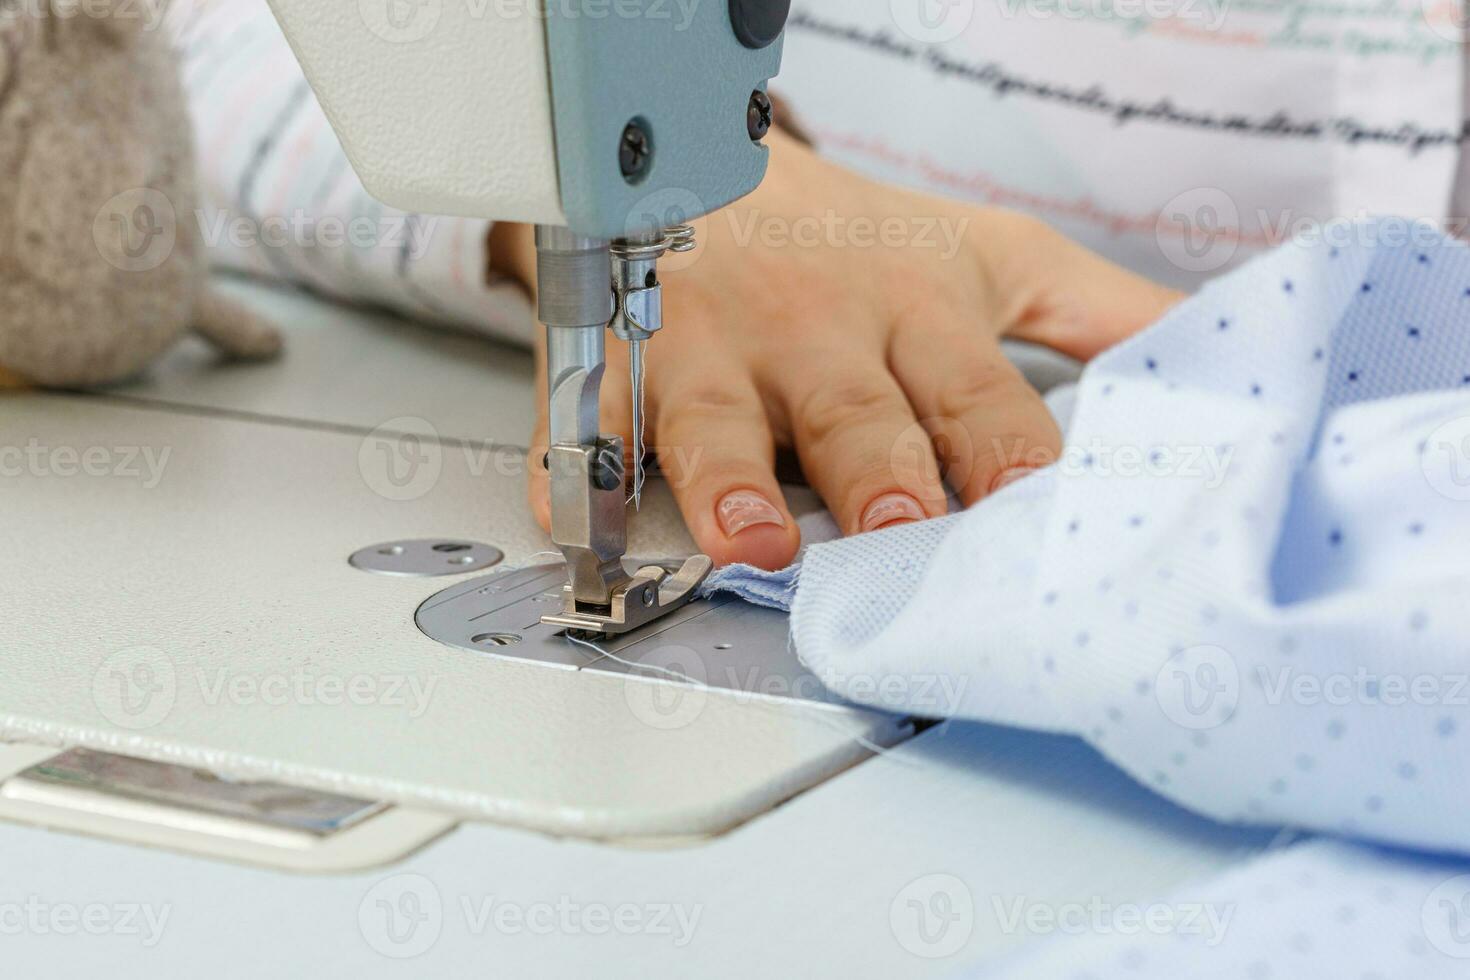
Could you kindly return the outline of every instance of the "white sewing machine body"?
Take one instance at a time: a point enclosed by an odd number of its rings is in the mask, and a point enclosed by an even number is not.
[[[320,3],[313,0],[270,0],[273,8],[361,179],[377,199],[406,210],[567,227],[578,234],[612,238],[699,218],[751,192],[765,174],[767,153],[747,136],[747,101],[779,71],[786,1],[753,0],[683,5],[668,3],[571,4],[443,2]],[[619,142],[628,123],[636,119],[649,130],[654,150],[646,171],[630,181],[619,171]],[[762,33],[758,41],[742,42],[751,29]]]
[[[530,223],[565,224],[557,173],[544,23],[530,4],[516,5],[520,16],[475,16],[469,3],[413,4],[407,18],[395,17],[395,4],[321,3],[308,0],[277,0],[271,3],[361,179],[377,199],[407,210],[433,214],[459,214]]]

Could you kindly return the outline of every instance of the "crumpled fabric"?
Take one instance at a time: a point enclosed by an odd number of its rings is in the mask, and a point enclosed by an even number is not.
[[[1321,240],[1286,247],[1218,280],[1146,331],[1097,359],[1084,373],[1061,461],[959,516],[812,547],[798,572],[722,571],[713,586],[789,604],[796,651],[819,678],[854,703],[937,717],[962,717],[1080,735],[1140,781],[1180,804],[1223,821],[1292,825],[1426,849],[1470,852],[1470,647],[1463,613],[1470,599],[1470,250],[1439,237],[1390,244],[1380,225],[1364,224],[1336,244]]]

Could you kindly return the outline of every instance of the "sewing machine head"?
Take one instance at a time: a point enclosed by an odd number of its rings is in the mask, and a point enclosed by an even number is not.
[[[385,203],[409,210],[537,224],[539,317],[548,329],[552,537],[568,559],[564,609],[546,622],[593,638],[630,632],[683,606],[694,597],[712,567],[709,558],[696,555],[672,572],[660,565],[627,570],[625,441],[600,433],[599,404],[607,330],[631,346],[635,441],[641,429],[642,347],[663,327],[657,262],[665,253],[694,247],[688,223],[753,191],[765,175],[769,153],[761,144],[773,121],[765,86],[778,71],[789,0],[378,0],[325,4],[317,0],[269,0],[365,186]],[[633,462],[640,467],[643,447],[634,443]]]
[[[641,237],[714,211],[754,190],[764,176],[768,156],[751,124],[752,106],[779,68],[788,0],[479,0],[269,0],[361,179],[377,199],[406,210],[566,227],[589,238]]]

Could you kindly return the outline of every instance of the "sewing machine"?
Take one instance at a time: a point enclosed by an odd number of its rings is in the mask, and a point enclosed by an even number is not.
[[[358,173],[377,199],[408,210],[537,224],[539,318],[547,330],[552,535],[567,560],[563,609],[543,621],[593,639],[628,634],[679,609],[693,598],[713,566],[707,556],[688,557],[674,573],[652,562],[630,573],[623,563],[627,551],[625,445],[601,431],[599,402],[608,332],[629,346],[633,391],[635,488],[641,484],[643,347],[663,329],[659,258],[696,247],[690,222],[753,191],[765,174],[768,154],[761,144],[773,122],[766,84],[778,71],[790,0],[722,0],[678,10],[671,4],[507,4],[477,12],[473,5],[392,2],[361,5],[374,38],[358,52],[342,46],[343,20],[358,11],[310,0],[270,0]]]
[[[366,182],[381,197],[408,207],[541,224],[542,316],[550,331],[555,537],[568,562],[497,575],[493,562],[525,563],[545,546],[524,505],[524,450],[532,386],[525,354],[257,284],[233,284],[238,296],[288,326],[290,355],[273,365],[224,369],[187,344],[135,385],[97,395],[9,394],[0,410],[0,446],[138,448],[159,470],[72,479],[50,470],[5,479],[6,547],[0,550],[0,620],[10,624],[0,702],[0,913],[8,971],[28,977],[71,973],[392,976],[414,967],[439,976],[942,975],[1044,938],[1005,924],[1011,902],[1142,901],[1256,851],[1262,839],[1168,809],[1077,741],[968,725],[929,728],[814,697],[772,695],[765,682],[793,680],[783,621],[739,606],[682,605],[705,566],[624,571],[622,554],[676,555],[691,545],[667,490],[652,480],[640,521],[626,528],[621,446],[602,440],[595,412],[606,334],[637,345],[658,331],[656,253],[688,243],[680,225],[752,189],[764,171],[762,90],[782,52],[770,30],[743,41],[738,16],[785,5],[702,3],[660,25],[629,18],[572,21],[564,4],[531,5],[276,0],[276,8]],[[758,688],[698,690],[585,657],[553,639],[567,628],[595,633],[623,659],[662,665],[671,650],[702,653],[711,671],[750,655]],[[169,913],[156,946],[118,920],[104,935],[11,931],[8,913],[36,902],[51,910]],[[562,908],[646,914],[631,931],[554,918],[548,935],[531,913]],[[417,468],[406,481],[384,479],[383,458],[411,448]],[[802,487],[785,489],[797,517],[820,515],[820,502]],[[393,565],[409,558],[439,563],[430,574]],[[314,681],[278,700],[273,682]],[[521,616],[490,628],[483,614]]]

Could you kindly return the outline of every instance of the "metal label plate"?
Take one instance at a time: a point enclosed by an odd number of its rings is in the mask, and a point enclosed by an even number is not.
[[[385,810],[388,804],[265,782],[227,780],[199,769],[78,748],[62,753],[25,771],[17,778],[51,786],[78,789],[319,836],[337,833]]]

